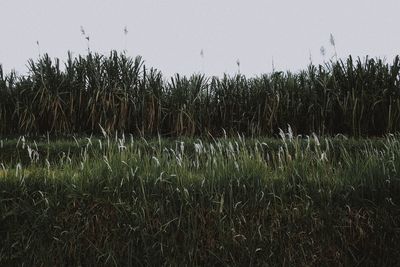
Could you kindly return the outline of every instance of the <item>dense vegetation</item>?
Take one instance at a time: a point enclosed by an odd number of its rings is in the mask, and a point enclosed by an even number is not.
[[[108,131],[131,133],[137,136],[181,136],[220,136],[224,129],[229,134],[244,134],[248,136],[261,136],[277,134],[279,129],[290,125],[296,134],[309,134],[313,132],[323,135],[344,134],[356,136],[379,136],[400,130],[400,61],[398,56],[391,65],[379,59],[354,60],[350,57],[344,61],[333,61],[323,66],[309,66],[307,70],[296,73],[275,72],[249,79],[242,75],[207,78],[201,74],[185,77],[177,75],[166,81],[159,71],[145,67],[140,57],[133,59],[113,51],[108,57],[92,53],[74,58],[70,54],[64,68],[58,59],[52,61],[47,54],[35,61],[29,61],[30,73],[26,76],[19,76],[14,73],[6,75],[0,70],[0,134],[58,134],[62,135],[82,133],[91,134],[100,133],[100,125]]]
[[[157,265],[306,266],[395,266],[399,263],[400,213],[400,137],[391,135],[385,138],[360,140],[348,139],[342,136],[320,139],[316,136],[302,138],[294,136],[289,128],[288,134],[281,133],[281,139],[247,139],[243,137],[211,139],[136,139],[131,136],[110,136],[105,133],[103,138],[85,138],[57,140],[20,138],[0,141],[0,265],[9,266],[126,266]]]
[[[29,75],[4,74],[0,64],[0,266],[186,266],[216,266],[396,266],[400,260],[400,134],[394,134],[400,130],[400,56],[390,64],[378,59],[333,61],[295,73],[275,72],[251,78],[240,75],[207,78],[199,73],[188,78],[176,75],[167,81],[158,70],[145,68],[141,57],[131,58],[113,51],[108,57],[92,53],[74,58],[70,55],[63,67],[58,59],[51,60],[48,55],[29,61]]]

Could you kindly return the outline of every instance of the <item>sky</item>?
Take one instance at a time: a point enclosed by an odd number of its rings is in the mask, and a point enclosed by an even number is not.
[[[45,52],[64,61],[69,50],[73,55],[86,54],[89,46],[90,51],[107,54],[112,50],[125,51],[130,56],[143,56],[146,66],[160,69],[167,77],[177,73],[188,75],[195,73],[220,76],[224,73],[233,74],[239,72],[251,76],[255,76],[275,70],[296,71],[306,68],[310,61],[318,65],[334,56],[336,50],[330,43],[330,33],[334,38],[338,58],[345,58],[349,55],[363,57],[367,56],[385,58],[390,62],[396,54],[400,54],[400,25],[398,21],[400,6],[399,0],[261,0],[130,0],[0,0],[0,23],[1,27],[0,50],[0,63],[7,72],[14,68],[20,75],[28,72],[27,59],[36,58]],[[82,34],[81,27],[89,38],[89,43]],[[325,49],[325,57],[321,53],[322,45]]]

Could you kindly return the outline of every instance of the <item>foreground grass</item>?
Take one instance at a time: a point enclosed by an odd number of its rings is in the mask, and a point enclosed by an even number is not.
[[[84,266],[190,265],[282,265],[287,266],[356,265],[393,266],[399,262],[400,212],[400,179],[398,171],[400,167],[400,136],[371,140],[347,140],[343,138],[319,139],[315,136],[303,139],[294,137],[290,133],[281,135],[282,139],[248,140],[243,138],[208,140],[135,140],[123,137],[88,138],[76,140],[51,141],[43,140],[3,140],[0,150],[0,265],[57,266],[61,265]]]

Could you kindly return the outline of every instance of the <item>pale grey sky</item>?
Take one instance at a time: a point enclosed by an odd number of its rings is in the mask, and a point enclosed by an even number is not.
[[[104,0],[0,0],[0,22],[1,28],[0,51],[0,62],[7,71],[14,67],[20,73],[26,73],[27,58],[37,58],[39,51],[36,41],[39,41],[41,53],[48,52],[50,56],[65,59],[69,49],[76,55],[86,53],[87,44],[80,31],[82,25],[90,39],[90,47],[92,51],[107,53],[113,49],[121,51],[126,48],[129,55],[142,55],[147,65],[159,68],[166,76],[174,73],[189,74],[203,71],[209,75],[220,75],[224,72],[232,74],[238,71],[236,60],[240,59],[240,72],[252,76],[272,71],[272,60],[276,69],[295,71],[308,65],[311,52],[313,62],[320,63],[324,60],[320,53],[321,45],[326,48],[326,60],[334,54],[329,42],[330,32],[335,38],[338,57],[359,56],[386,57],[389,61],[400,52],[399,0],[254,0],[146,0],[140,1]],[[128,28],[128,35],[124,35],[124,26]],[[203,48],[204,58],[199,55]]]

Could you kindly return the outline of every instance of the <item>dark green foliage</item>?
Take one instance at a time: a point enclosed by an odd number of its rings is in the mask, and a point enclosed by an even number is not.
[[[288,134],[281,133],[282,139],[246,140],[242,138],[209,141],[196,139],[174,140],[129,140],[124,137],[87,138],[61,141],[3,140],[0,149],[0,266],[241,266],[397,266],[400,259],[400,207],[400,181],[398,173],[400,166],[400,136],[393,136],[372,140],[347,140],[342,137],[319,139],[315,136],[306,140],[292,136],[290,129]],[[15,156],[3,156],[12,152]]]
[[[379,59],[354,60],[350,57],[345,61],[330,62],[323,66],[311,66],[306,70],[295,74],[278,72],[253,78],[247,78],[242,75],[207,78],[200,74],[184,77],[177,75],[165,81],[159,71],[145,67],[140,57],[133,59],[114,51],[108,57],[90,53],[73,59],[70,53],[64,69],[58,60],[52,61],[46,54],[36,61],[29,61],[30,71],[28,76],[21,77],[14,74],[4,75],[0,69],[0,134],[30,134],[34,135],[51,133],[64,135],[74,133],[100,133],[100,125],[108,132],[123,132],[141,136],[157,135],[172,136],[184,135],[191,136],[207,135],[220,136],[224,130],[230,135],[239,133],[251,136],[273,135],[289,124],[296,134],[309,134],[313,132],[324,135],[343,134],[357,136],[379,136],[400,130],[400,61],[398,56],[391,65]]]

